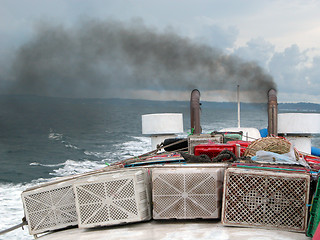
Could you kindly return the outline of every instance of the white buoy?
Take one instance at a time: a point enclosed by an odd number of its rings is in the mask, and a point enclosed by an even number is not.
[[[178,133],[183,133],[183,115],[180,113],[162,113],[160,114],[152,114],[142,115],[142,134],[150,136],[151,138],[152,149],[156,149],[158,144],[162,143],[166,138],[172,138],[176,137]]]
[[[295,148],[304,153],[311,154],[311,134],[320,134],[320,114],[308,113],[283,113],[278,115],[278,133],[285,135],[288,140],[292,143]]]

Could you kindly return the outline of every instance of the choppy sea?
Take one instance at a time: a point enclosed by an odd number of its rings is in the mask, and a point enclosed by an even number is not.
[[[72,99],[29,96],[0,96],[0,231],[19,223],[24,215],[21,197],[21,192],[30,187],[57,177],[66,176],[101,168],[110,163],[139,155],[151,150],[151,140],[141,134],[141,115],[155,113],[183,113],[184,121],[184,133],[180,134],[181,138],[187,136],[190,131],[189,108],[189,102],[162,102],[139,100],[100,99]],[[233,103],[215,103],[203,102],[202,107],[201,123],[204,134],[224,128],[237,126],[237,106]],[[267,124],[267,113],[266,104],[242,104],[241,126],[248,127],[265,128]],[[19,229],[0,237],[0,239],[33,239],[26,228],[23,230]],[[319,137],[312,141],[320,147]]]

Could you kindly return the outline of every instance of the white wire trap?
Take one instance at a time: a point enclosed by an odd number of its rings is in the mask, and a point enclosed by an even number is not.
[[[77,225],[77,217],[75,203],[75,198],[73,190],[72,183],[76,180],[71,180],[69,178],[64,181],[54,184],[46,184],[27,190],[22,193],[22,198],[30,235],[31,234],[36,234],[44,232],[51,230],[55,230],[63,228],[70,226]]]
[[[76,200],[76,208],[78,215],[78,224],[80,228],[88,228],[92,227],[113,225],[134,222],[149,220],[151,218],[150,201],[150,183],[147,169],[134,169],[132,170],[123,170],[110,173],[106,173],[80,180],[74,184],[74,188]]]
[[[225,173],[223,203],[222,210],[222,221],[223,225],[238,226],[257,227],[290,231],[305,232],[307,225],[307,207],[309,196],[310,175],[303,173],[291,173],[246,169],[228,168]]]
[[[153,219],[185,219],[208,218],[219,218],[220,216],[222,192],[222,185],[224,168],[179,167],[174,168],[156,168],[152,169],[152,180],[153,186],[152,190],[153,202]]]

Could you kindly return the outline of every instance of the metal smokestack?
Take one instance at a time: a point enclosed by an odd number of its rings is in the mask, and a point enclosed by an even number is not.
[[[278,129],[278,109],[277,98],[277,94],[276,90],[271,88],[268,92],[268,136],[277,136],[278,134],[277,127]]]
[[[200,134],[202,131],[200,124],[200,94],[199,90],[195,89],[191,92],[190,107],[190,114],[191,126],[191,130],[193,134]]]

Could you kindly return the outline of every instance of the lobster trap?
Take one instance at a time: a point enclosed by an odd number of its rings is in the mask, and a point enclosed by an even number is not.
[[[208,218],[220,218],[221,206],[223,177],[224,169],[222,168],[215,168],[211,167],[205,168],[199,166],[197,167],[158,168],[154,168],[152,171],[152,180],[153,186],[152,190],[153,202],[153,219],[185,219]]]
[[[55,230],[63,228],[70,226],[77,225],[77,216],[75,204],[75,198],[72,185],[75,180],[67,179],[66,180],[56,184],[44,184],[40,186],[29,189],[23,192],[21,196],[23,201],[24,209],[26,215],[26,219],[28,223],[29,233],[33,235],[51,230]]]
[[[78,224],[79,228],[88,228],[100,226],[106,226],[143,221],[151,219],[150,194],[150,182],[147,169],[134,169],[132,170],[124,170],[92,176],[86,179],[82,179],[75,183],[74,185],[76,208],[78,216]]]
[[[309,196],[310,176],[305,173],[297,173],[277,172],[235,168],[228,168],[225,173],[223,203],[222,208],[222,222],[224,225],[237,226],[258,227],[263,228],[283,230],[299,232],[305,232],[307,225],[307,207]]]

